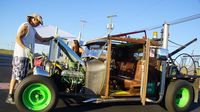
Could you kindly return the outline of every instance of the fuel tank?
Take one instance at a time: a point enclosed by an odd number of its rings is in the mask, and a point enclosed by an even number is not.
[[[86,78],[85,82],[86,90],[86,94],[97,95],[103,94],[104,88],[104,84],[106,81],[106,63],[98,60],[96,59],[92,59],[94,60],[87,61],[86,64],[86,69],[87,67],[86,74]]]

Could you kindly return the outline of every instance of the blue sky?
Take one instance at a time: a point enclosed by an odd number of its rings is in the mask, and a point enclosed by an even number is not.
[[[200,13],[200,0],[47,0],[1,0],[0,3],[1,5],[0,10],[1,18],[0,37],[1,39],[0,44],[0,48],[9,49],[13,47],[10,47],[15,41],[17,29],[22,22],[26,21],[26,16],[34,12],[38,13],[43,16],[43,20],[45,25],[51,24],[76,36],[81,29],[80,26],[80,20],[85,20],[88,22],[85,24],[84,35],[84,40],[88,40],[93,39],[96,37],[104,36],[107,32],[106,25],[109,21],[106,17],[113,14],[118,15],[114,19],[115,28],[112,33],[114,34],[118,33],[134,31],[134,30],[151,26],[163,24],[166,21],[171,21],[185,17]],[[185,43],[196,37],[200,39],[200,19],[172,26],[170,26],[170,39],[181,44]],[[189,54],[195,48],[195,53],[200,54],[198,50],[200,46],[199,41],[188,48],[187,47]],[[147,33],[150,39],[152,36],[151,32]],[[160,32],[160,29],[156,30],[156,31]]]

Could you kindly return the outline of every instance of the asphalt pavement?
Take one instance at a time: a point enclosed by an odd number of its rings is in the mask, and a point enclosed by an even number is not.
[[[139,102],[131,103],[120,103],[94,104],[72,104],[70,105],[68,104],[69,100],[65,98],[60,98],[58,103],[56,107],[53,111],[54,112],[165,112],[166,110],[159,105],[155,104],[147,104],[146,106],[142,106]],[[6,96],[7,98],[9,83],[7,82],[9,82],[11,75],[11,67],[0,66],[0,106],[0,112],[18,112],[15,106],[16,105],[6,104],[5,102]],[[190,111],[193,112],[200,112],[200,103],[196,103],[192,105]]]

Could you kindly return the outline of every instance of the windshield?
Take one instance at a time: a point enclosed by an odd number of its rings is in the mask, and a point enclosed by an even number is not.
[[[101,56],[106,56],[107,52],[107,48],[106,44],[107,46],[106,42],[104,45],[92,45],[88,46],[85,48],[85,52],[83,53],[82,57],[92,57],[97,59],[103,57]]]

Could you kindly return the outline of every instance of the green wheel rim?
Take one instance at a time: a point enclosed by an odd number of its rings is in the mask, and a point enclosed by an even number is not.
[[[45,85],[40,83],[34,83],[30,85],[26,88],[25,89],[22,95],[22,99],[23,103],[25,106],[26,107],[31,110],[36,111],[42,110],[46,108],[50,103],[52,94],[51,93],[50,89]]]
[[[182,88],[179,90],[178,91],[176,95],[176,104],[179,108],[183,108],[184,107],[188,104],[190,97],[190,93],[188,89],[186,88]]]

